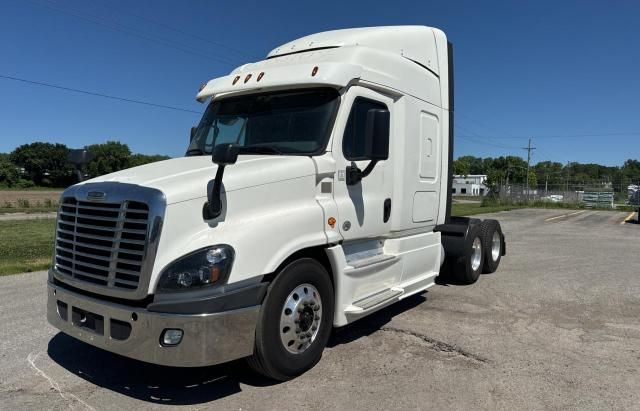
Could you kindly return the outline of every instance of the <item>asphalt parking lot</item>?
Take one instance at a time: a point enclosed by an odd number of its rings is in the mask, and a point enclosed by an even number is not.
[[[80,343],[56,331],[45,322],[46,274],[41,272],[0,278],[0,309],[4,327],[0,341],[0,409],[140,409],[184,405],[194,408],[239,409],[541,409],[556,408],[638,409],[640,401],[640,226],[623,222],[628,213],[598,211],[518,210],[490,215],[500,220],[508,242],[508,253],[497,272],[483,277],[473,286],[437,285],[422,295],[413,297],[348,327],[335,331],[321,362],[310,372],[290,382],[275,384],[252,374],[242,362],[197,369],[163,368],[123,358]]]

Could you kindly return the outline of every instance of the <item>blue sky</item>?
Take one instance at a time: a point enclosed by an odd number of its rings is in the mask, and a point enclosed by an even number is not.
[[[527,137],[533,137],[533,163],[542,160],[592,162],[619,166],[626,158],[638,158],[640,142],[640,30],[638,26],[640,3],[632,1],[538,1],[534,2],[492,1],[405,1],[383,2],[361,1],[283,2],[168,1],[76,0],[10,0],[0,3],[0,74],[199,111],[205,108],[193,100],[200,82],[228,73],[235,65],[259,59],[279,44],[313,32],[350,27],[404,24],[421,24],[443,28],[455,46],[456,104],[456,156],[469,154],[478,156],[525,155]],[[188,129],[199,121],[199,114],[149,107],[25,84],[0,78],[0,152],[8,152],[21,144],[42,140],[78,147],[113,139],[127,143],[135,153],[182,155],[188,141]]]

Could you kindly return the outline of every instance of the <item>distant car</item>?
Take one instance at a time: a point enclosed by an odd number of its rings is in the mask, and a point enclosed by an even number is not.
[[[564,198],[564,196],[562,195],[551,195],[540,198],[544,201],[546,201],[556,203],[563,202]]]

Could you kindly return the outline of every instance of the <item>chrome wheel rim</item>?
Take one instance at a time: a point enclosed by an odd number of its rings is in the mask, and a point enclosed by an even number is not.
[[[498,231],[494,231],[494,233],[492,237],[491,252],[492,259],[494,262],[497,261],[500,255],[501,249],[501,240],[500,235]]]
[[[322,303],[320,295],[318,291],[313,285],[307,284],[302,284],[294,289],[286,299],[281,311],[280,326],[279,330],[282,344],[287,351],[294,354],[298,354],[307,350],[315,340],[319,331],[322,318]]]
[[[477,271],[480,267],[482,256],[482,247],[480,237],[476,237],[473,242],[472,247],[471,263],[471,267],[473,271]]]

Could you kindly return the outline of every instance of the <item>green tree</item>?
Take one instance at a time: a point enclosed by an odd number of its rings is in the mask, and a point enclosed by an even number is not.
[[[459,175],[466,176],[472,173],[470,171],[470,166],[468,162],[464,160],[460,159],[458,159],[453,161],[453,171],[455,175]]]
[[[473,174],[486,174],[485,166],[482,158],[471,156],[461,156],[457,160],[468,164],[469,171],[464,175]]]
[[[130,167],[131,161],[131,152],[128,145],[115,141],[107,141],[106,143],[87,146],[86,149],[94,156],[87,166],[87,173],[92,177],[98,176],[111,173],[117,171]]]
[[[529,173],[529,186],[532,190],[536,188],[537,186],[537,178],[536,173],[534,169],[530,168]]]
[[[73,168],[67,159],[68,155],[68,148],[62,144],[55,144],[39,142],[18,146],[10,155],[11,162],[25,169],[26,173],[33,182],[38,185],[61,186],[67,185],[70,180],[73,170]]]
[[[9,161],[9,159],[5,156],[0,157],[0,184],[12,187],[18,183],[20,176],[16,165]]]
[[[486,173],[487,177],[485,184],[489,189],[489,194],[496,194],[499,192],[500,188],[505,182],[506,172],[503,170],[497,169],[488,169]]]

